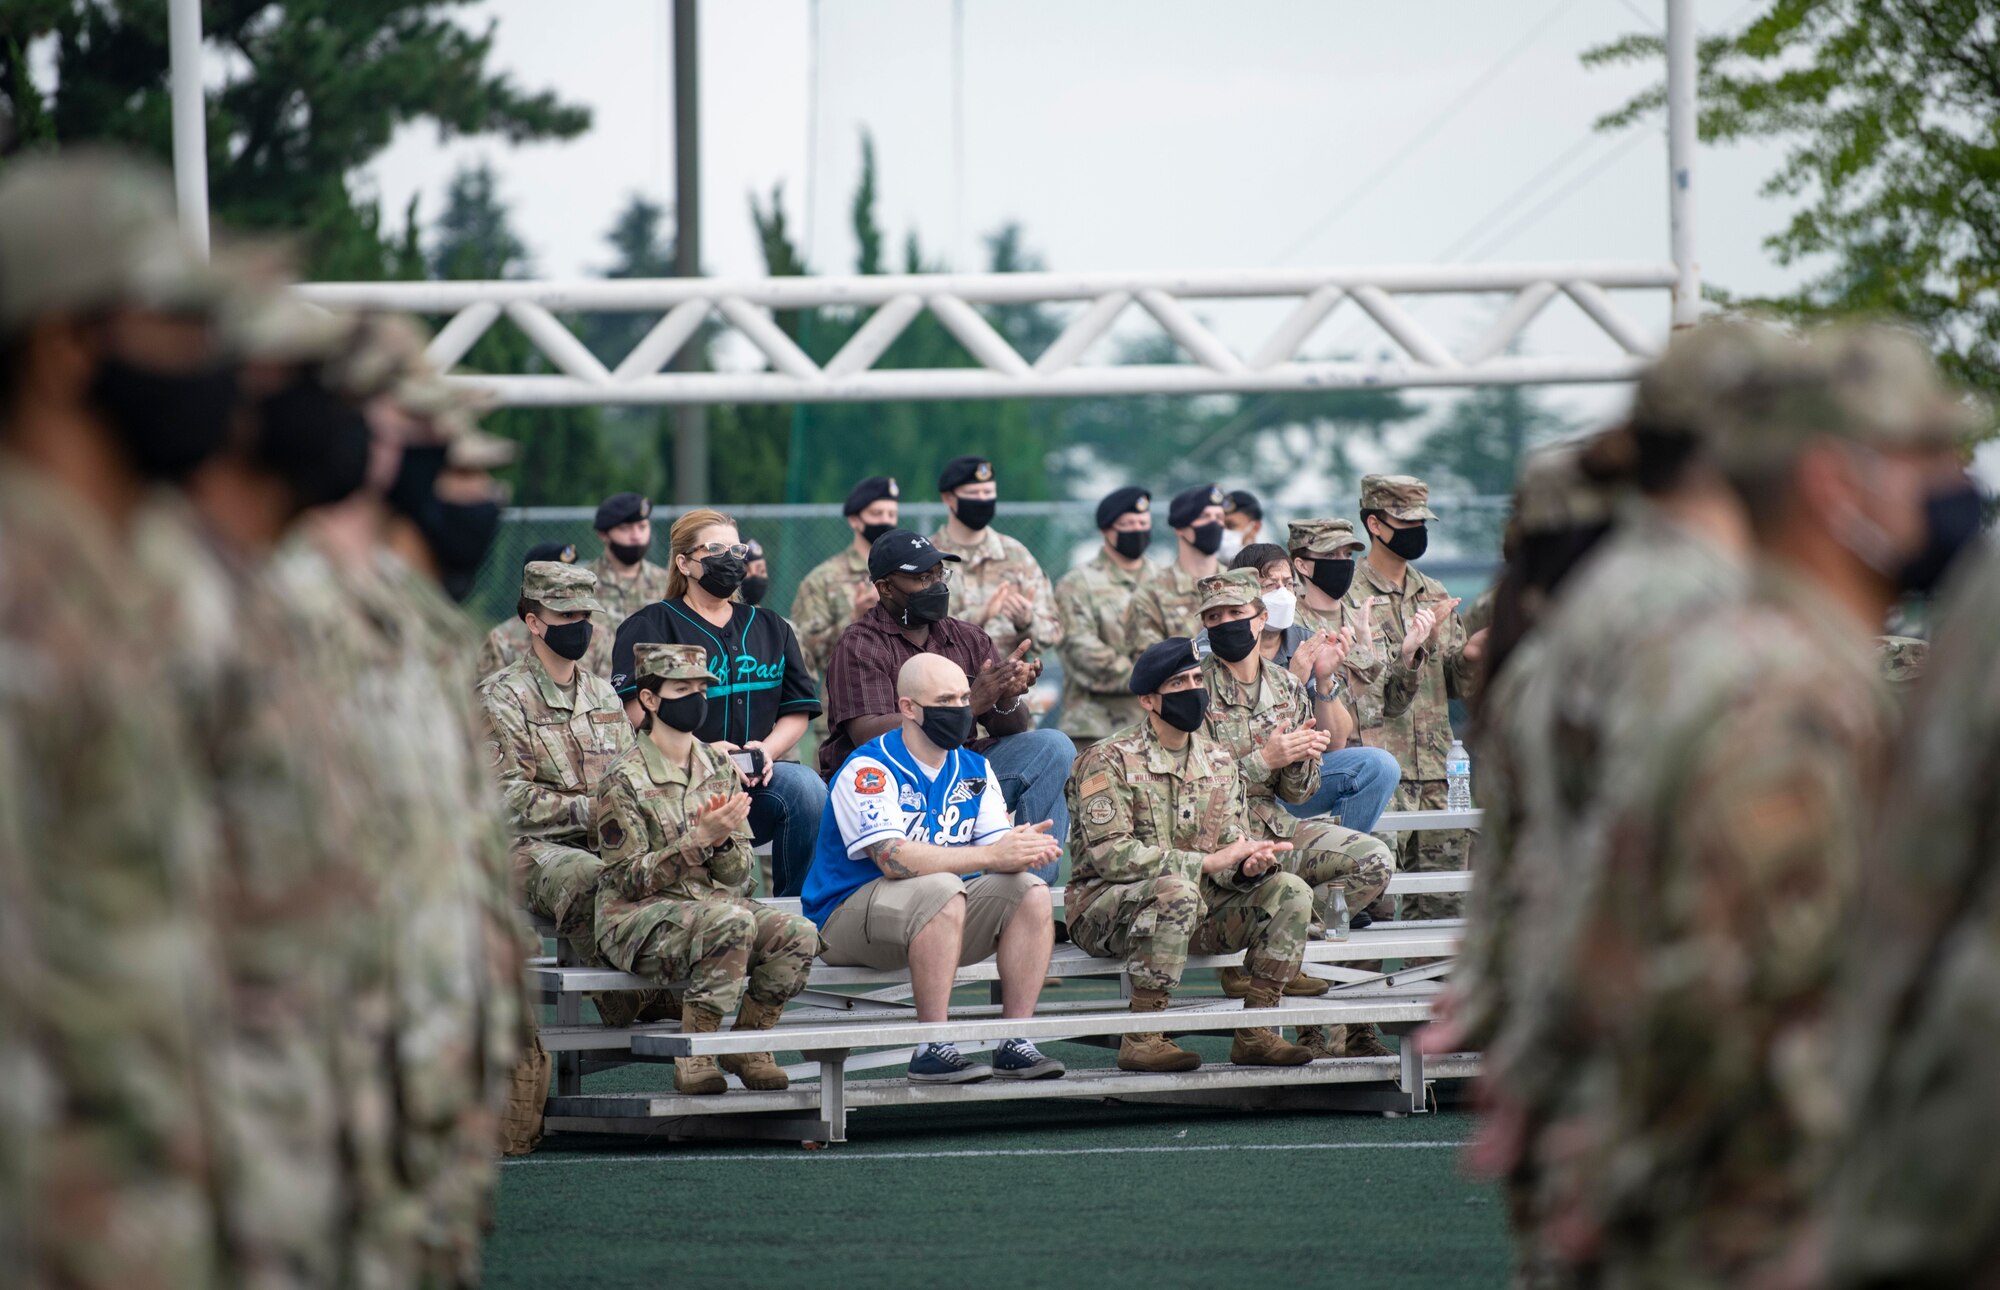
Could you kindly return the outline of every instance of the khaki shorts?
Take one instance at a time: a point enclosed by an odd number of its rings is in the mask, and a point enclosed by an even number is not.
[[[893,969],[908,966],[908,944],[953,897],[963,893],[967,906],[960,961],[961,966],[989,958],[995,951],[1003,929],[1028,891],[1047,884],[1029,873],[1001,875],[989,874],[966,880],[952,874],[932,874],[909,879],[878,878],[854,892],[833,911],[822,930],[823,960],[832,965]]]

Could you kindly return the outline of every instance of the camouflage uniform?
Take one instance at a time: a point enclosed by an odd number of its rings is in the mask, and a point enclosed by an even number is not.
[[[1369,612],[1375,634],[1372,653],[1386,662],[1380,679],[1357,705],[1362,743],[1394,753],[1403,771],[1391,810],[1443,810],[1447,802],[1446,760],[1453,737],[1448,700],[1469,697],[1477,682],[1477,667],[1462,656],[1467,636],[1455,614],[1439,631],[1434,643],[1421,649],[1413,666],[1404,666],[1400,649],[1410,621],[1422,608],[1450,598],[1443,585],[1410,565],[1400,586],[1393,586],[1362,557],[1345,600],[1355,611]],[[1466,869],[1470,840],[1466,830],[1422,830],[1403,833],[1398,840],[1399,870],[1420,872]],[[1381,509],[1399,520],[1435,519],[1427,504],[1427,486],[1408,476],[1367,476],[1362,483],[1361,509]],[[1409,901],[1414,918],[1457,918],[1463,900],[1454,896],[1416,896]]]
[[[499,775],[508,816],[515,830],[514,866],[530,910],[555,922],[560,932],[580,945],[593,943],[590,921],[599,866],[590,796],[608,763],[634,743],[623,705],[607,680],[580,667],[568,691],[551,678],[539,659],[531,654],[482,683],[480,694],[491,729],[490,758]],[[557,612],[602,612],[594,597],[595,577],[587,570],[550,562],[527,566],[522,594]]]
[[[984,626],[1003,658],[1025,638],[1033,640],[1032,650],[1056,649],[1064,637],[1053,587],[1026,545],[989,527],[971,544],[959,547],[948,538],[949,524],[931,536],[934,546],[964,561],[952,574],[952,602],[971,612],[982,612],[1002,583],[1011,581],[1019,593],[1032,601],[1031,621],[1025,631],[1016,630],[1011,619],[998,614]]]
[[[811,570],[798,587],[789,617],[793,624],[805,662],[814,677],[823,677],[836,640],[853,620],[852,603],[856,588],[869,582],[866,552],[857,553],[851,545]]]
[[[1137,572],[1126,572],[1101,550],[1093,560],[1070,571],[1056,584],[1054,595],[1062,625],[1062,644],[1057,648],[1064,668],[1062,727],[1074,740],[1098,739],[1142,716],[1141,710],[1125,684],[1135,652],[1126,646],[1125,619],[1129,604],[1159,569],[1144,561]]]
[[[1280,724],[1297,731],[1313,714],[1304,685],[1283,668],[1263,661],[1258,682],[1247,686],[1237,681],[1222,658],[1212,653],[1201,664],[1202,680],[1210,695],[1204,732],[1233,757],[1243,782],[1249,835],[1261,840],[1292,841],[1294,849],[1279,856],[1283,868],[1304,880],[1313,892],[1315,922],[1324,924],[1330,915],[1331,884],[1343,883],[1349,910],[1360,911],[1382,894],[1394,869],[1394,854],[1378,839],[1323,819],[1300,821],[1279,806],[1279,800],[1302,803],[1318,790],[1322,759],[1310,755],[1275,772],[1265,766],[1260,750]],[[1202,580],[1199,610],[1256,603],[1261,589],[1255,572],[1244,568]]]
[[[1149,568],[1146,584],[1133,593],[1122,623],[1124,642],[1134,656],[1148,646],[1175,636],[1194,637],[1200,630],[1198,609],[1197,576],[1189,573],[1177,562]]]
[[[1379,716],[1380,685],[1386,670],[1369,632],[1361,631],[1358,606],[1343,598],[1328,612],[1307,606],[1302,583],[1295,615],[1296,624],[1312,634],[1329,633],[1337,638],[1344,629],[1353,627],[1353,645],[1338,671],[1343,700],[1356,720],[1356,734],[1351,742],[1358,743],[1363,711]],[[1355,558],[1365,545],[1356,537],[1352,523],[1344,518],[1297,520],[1288,525],[1287,553],[1305,559]]]
[[[1990,1008],[2000,989],[2000,909],[1991,841],[2000,822],[2000,668],[2000,559],[1989,549],[1975,561],[1942,623],[1884,798],[1887,811],[1863,886],[1870,917],[1865,942],[1843,955],[1838,1033],[1847,1048],[1840,1091],[1851,1116],[1818,1205],[1826,1286],[1973,1285],[1990,1281],[1997,1222],[1993,1074],[2000,1066]]]
[[[1901,693],[1913,688],[1922,675],[1928,660],[1929,643],[1923,639],[1906,636],[1891,635],[1878,638],[1878,655],[1883,677],[1895,692]]]
[[[598,949],[615,966],[666,984],[688,982],[683,1003],[727,1016],[745,996],[778,1009],[804,989],[818,946],[817,930],[804,917],[779,911],[749,898],[754,872],[747,822],[720,846],[704,849],[695,840],[692,823],[696,809],[712,797],[739,792],[741,781],[723,754],[696,740],[689,767],[671,765],[652,738],[642,735],[635,746],[612,761],[597,784],[591,803],[605,861],[594,904]],[[696,646],[641,644],[634,655],[637,676],[709,680],[704,650]]]
[[[1203,857],[1245,836],[1248,822],[1241,779],[1228,749],[1199,731],[1180,752],[1167,749],[1144,721],[1111,734],[1081,755],[1066,788],[1073,829],[1073,869],[1064,901],[1072,941],[1094,956],[1124,959],[1134,987],[1169,992],[1178,986],[1189,954],[1247,951],[1245,966],[1258,978],[1289,982],[1302,962],[1312,910],[1312,891],[1302,879],[1276,870],[1245,880],[1234,869],[1203,875]]]
[[[612,568],[609,554],[602,554],[587,567],[596,579],[596,597],[602,610],[593,620],[595,627],[590,647],[580,664],[595,676],[605,679],[611,677],[611,656],[617,632],[625,619],[647,605],[666,599],[669,570],[648,560],[642,560],[635,575],[628,579]]]

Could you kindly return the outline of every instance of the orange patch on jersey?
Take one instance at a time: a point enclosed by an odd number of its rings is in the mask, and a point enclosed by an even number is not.
[[[854,790],[860,794],[879,794],[885,790],[887,781],[884,773],[875,767],[862,767],[857,770],[854,780]]]

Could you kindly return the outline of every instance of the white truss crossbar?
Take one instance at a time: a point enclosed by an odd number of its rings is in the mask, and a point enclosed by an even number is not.
[[[452,374],[513,406],[972,399],[1615,382],[1634,379],[1654,355],[1646,329],[1618,308],[1610,291],[1672,288],[1681,272],[1670,263],[1574,263],[1140,274],[1004,274],[694,279],[308,284],[302,293],[320,304],[447,316],[430,349],[440,367],[451,369],[504,314],[556,370],[547,374]],[[1558,294],[1567,295],[1621,350],[1612,356],[1517,356],[1507,348]],[[1440,294],[1509,296],[1492,327],[1457,352],[1426,329],[1397,297]],[[1081,365],[1078,360],[1130,310],[1149,314],[1193,361],[1185,364]],[[1237,353],[1197,317],[1190,301],[1287,298],[1298,304],[1247,359]],[[1370,361],[1301,358],[1305,343],[1345,299],[1373,320],[1402,353]],[[1087,306],[1031,365],[988,320],[982,306],[1080,303]],[[978,367],[882,370],[873,366],[926,309],[956,338]],[[787,335],[773,313],[805,307],[871,311],[844,348],[822,368]],[[674,357],[708,323],[727,327],[764,357],[765,371],[725,373],[667,370]],[[661,318],[623,359],[608,370],[568,328],[579,313],[652,313]]]

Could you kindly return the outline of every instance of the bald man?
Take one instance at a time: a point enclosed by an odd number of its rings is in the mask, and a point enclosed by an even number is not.
[[[997,956],[1006,1019],[1033,1016],[1053,946],[1052,901],[1047,884],[1029,871],[1054,861],[1059,851],[1049,820],[1012,827],[1000,789],[985,758],[962,747],[973,728],[970,683],[960,665],[940,655],[921,653],[908,658],[897,675],[898,726],[858,747],[834,773],[817,849],[802,895],[803,912],[821,929],[828,964],[909,969],[918,1021],[943,1022],[958,967]],[[920,1044],[910,1061],[909,1078],[919,1083],[963,1083],[988,1078],[1036,1079],[1062,1076],[1063,1064],[1040,1054],[1029,1040],[1015,1039],[1000,1045],[990,1067],[972,1062],[950,1044]]]

